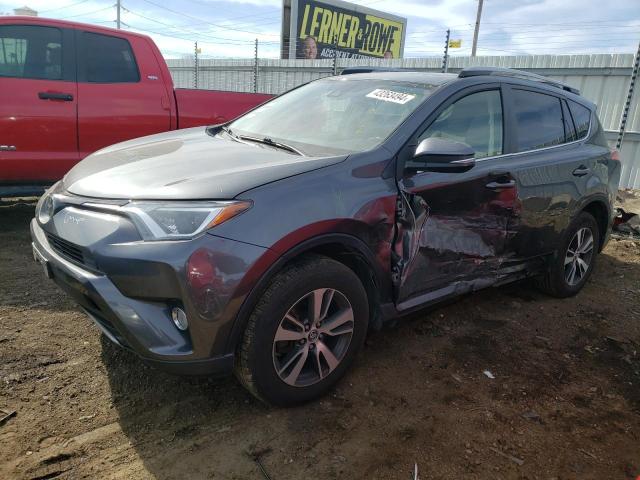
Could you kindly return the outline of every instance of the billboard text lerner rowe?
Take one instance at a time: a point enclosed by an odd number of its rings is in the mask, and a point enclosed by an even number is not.
[[[343,2],[328,3],[311,0],[297,0],[297,15],[296,58],[331,58],[335,55],[344,58],[362,58],[366,57],[389,58],[402,58],[402,45],[406,20],[394,16],[382,17],[383,13],[374,14],[364,8],[354,5],[352,9],[340,6]]]

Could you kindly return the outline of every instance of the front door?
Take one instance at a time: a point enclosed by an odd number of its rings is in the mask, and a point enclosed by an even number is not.
[[[12,25],[0,24],[0,183],[9,184],[23,183],[29,184],[48,183],[60,179],[78,160],[77,129],[77,86],[75,80],[75,58],[72,32],[65,29],[32,25]]]
[[[399,163],[409,159],[418,143],[425,138],[437,137],[465,143],[474,149],[476,165],[464,173],[443,173],[426,171],[404,170],[399,165],[397,228],[392,266],[397,305],[399,310],[404,310],[449,296],[487,286],[497,281],[500,265],[506,255],[507,225],[515,207],[515,184],[501,156],[504,152],[502,94],[499,84],[475,86],[459,92],[442,105],[425,123],[400,154]]]

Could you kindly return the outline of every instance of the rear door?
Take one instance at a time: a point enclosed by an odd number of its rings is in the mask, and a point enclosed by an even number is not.
[[[145,38],[134,36],[128,37],[85,31],[77,31],[78,45],[78,92],[79,104],[78,111],[80,156],[84,157],[103,147],[126,140],[169,130],[171,126],[170,98],[163,82],[161,72],[155,57]]]
[[[559,243],[582,199],[587,198],[594,173],[598,171],[597,160],[608,152],[600,146],[585,143],[584,138],[588,135],[591,113],[589,109],[572,101],[568,101],[579,119],[577,130],[567,102],[562,94],[555,95],[550,90],[511,85],[505,88],[509,114],[508,126],[514,154],[508,157],[509,168],[517,182],[518,209],[510,224],[511,237],[508,247],[515,257],[524,260],[554,251]]]
[[[499,84],[488,84],[468,88],[452,96],[431,115],[400,154],[400,165],[409,161],[417,145],[423,139],[432,137],[449,139],[469,145],[475,151],[476,165],[462,173],[400,170],[398,184],[400,192],[397,216],[397,230],[392,261],[397,307],[402,310],[444,297],[461,293],[492,284],[496,281],[499,268],[505,252],[507,225],[514,208],[514,182],[505,168],[501,156],[504,152],[504,127],[501,89]]]
[[[72,30],[36,25],[14,25],[0,24],[0,183],[25,183],[29,184],[46,183],[59,179],[78,159],[77,132],[77,86],[75,80],[75,57]]]

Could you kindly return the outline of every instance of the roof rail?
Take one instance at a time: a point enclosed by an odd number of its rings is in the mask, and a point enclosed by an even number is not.
[[[387,72],[405,72],[410,70],[400,68],[384,67],[360,66],[353,67],[347,67],[342,70],[341,75],[346,75],[360,73]]]
[[[536,81],[559,88],[566,91],[580,95],[580,90],[565,84],[534,73],[515,69],[499,67],[469,67],[462,70],[459,74],[459,78],[463,78],[488,75],[489,76],[499,76],[524,79],[527,80]]]

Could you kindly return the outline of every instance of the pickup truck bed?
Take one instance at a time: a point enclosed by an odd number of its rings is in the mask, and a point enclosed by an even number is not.
[[[224,123],[236,117],[271,98],[271,95],[259,94],[250,94],[239,92],[187,89],[175,89],[175,96],[178,113],[178,128],[187,128],[197,126]]]

